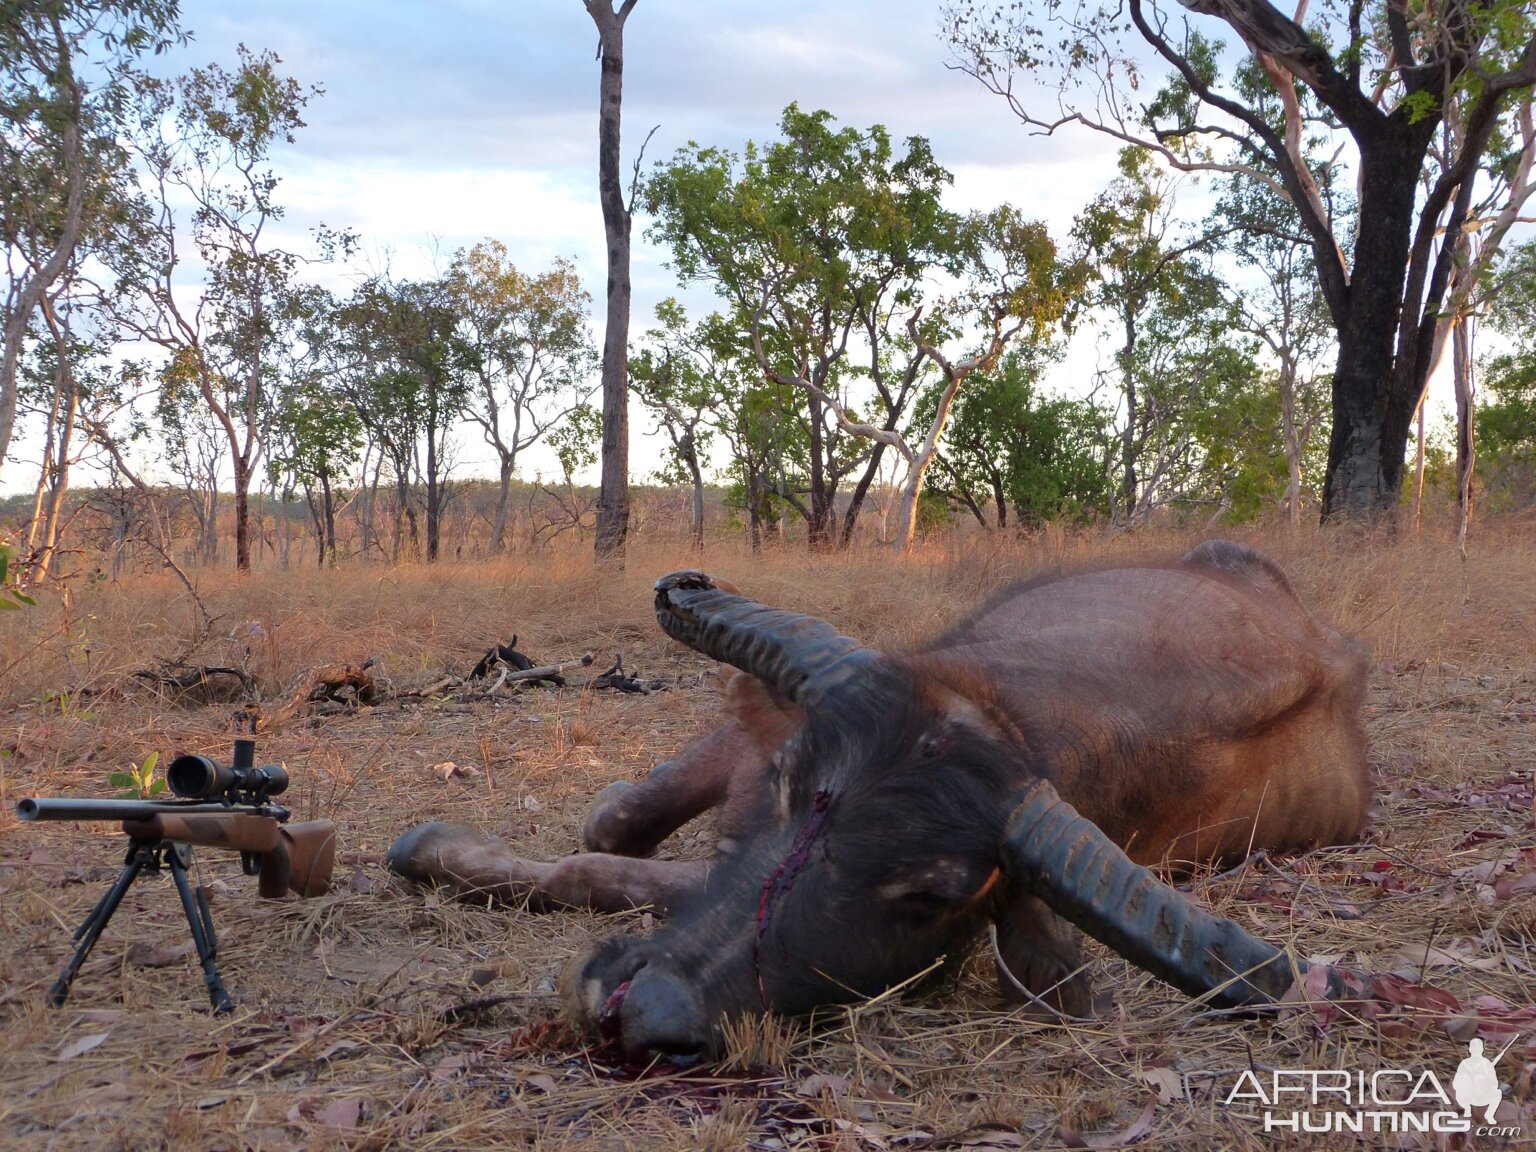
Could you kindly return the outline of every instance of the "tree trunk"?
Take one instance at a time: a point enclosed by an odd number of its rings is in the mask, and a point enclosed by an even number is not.
[[[1296,400],[1298,368],[1294,350],[1287,348],[1282,350],[1279,392],[1282,440],[1286,456],[1288,475],[1286,494],[1287,521],[1293,532],[1300,529],[1300,497],[1302,474],[1302,450],[1300,433],[1296,420]]]
[[[1427,400],[1427,393],[1421,400],[1416,417],[1416,441],[1414,475],[1410,500],[1410,522],[1414,538],[1418,538],[1420,532],[1425,475],[1426,449],[1425,407]]]
[[[437,457],[435,435],[429,430],[425,481],[426,493],[426,558],[428,563],[433,563],[438,559],[440,544],[440,486],[437,473]]]
[[[234,461],[234,503],[237,570],[249,573],[251,566],[249,515],[249,487],[250,477],[242,459],[236,457]],[[217,504],[215,495],[215,517]]]
[[[1453,334],[1453,360],[1457,422],[1457,536],[1459,553],[1465,561],[1467,532],[1473,511],[1473,482],[1475,459],[1475,392],[1472,319],[1466,316],[1455,328]]]
[[[702,553],[704,549],[704,520],[705,508],[704,489],[701,467],[696,450],[690,438],[685,456],[685,461],[691,477],[692,485],[691,508],[691,523],[692,543],[695,551]]]
[[[858,518],[869,489],[877,475],[886,445],[879,442],[874,442],[871,457],[864,473],[860,478],[852,494],[849,505],[845,511],[841,533],[841,545],[846,548],[851,542]],[[891,425],[892,421],[887,420],[886,430],[891,431],[895,430]]]
[[[499,465],[499,489],[497,506],[494,515],[491,536],[491,552],[499,554],[505,550],[505,540],[510,501],[510,489],[513,476],[514,462],[510,456],[503,454]]]
[[[1127,317],[1125,321],[1125,343],[1120,354],[1121,362],[1123,391],[1126,403],[1125,424],[1122,447],[1122,501],[1126,510],[1127,526],[1133,523],[1138,500],[1138,483],[1136,451],[1138,413],[1138,397],[1135,373],[1136,328],[1134,318]]]
[[[602,369],[603,404],[600,490],[596,513],[595,551],[598,558],[623,561],[629,524],[627,396],[628,392],[627,348],[631,292],[630,275],[630,212],[626,205],[620,176],[623,57],[623,27],[636,0],[625,0],[616,12],[608,0],[584,0],[598,31],[601,62],[599,134],[599,187],[607,251],[606,317]]]
[[[53,451],[49,489],[43,513],[43,527],[36,551],[35,580],[40,583],[48,579],[52,572],[64,511],[65,498],[68,488],[72,446],[79,400],[79,395],[72,373],[66,370],[65,395],[63,401],[62,422],[57,431]]]
[[[327,562],[333,569],[337,563],[335,523],[335,502],[327,471],[322,471],[319,478],[321,486],[323,519],[323,534],[320,542],[322,559],[322,563]]]
[[[809,504],[807,520],[807,549],[813,552],[830,550],[833,539],[833,519],[835,515],[835,491],[829,489],[823,452],[825,431],[822,420],[823,404],[814,396],[810,396],[808,405],[810,438],[809,467]]]
[[[1404,480],[1406,444],[1423,383],[1412,345],[1393,350],[1403,308],[1404,266],[1410,248],[1417,184],[1400,176],[1402,171],[1419,172],[1425,149],[1408,142],[1361,148],[1360,201],[1372,209],[1361,212],[1347,314],[1338,329],[1339,342],[1333,384],[1333,419],[1321,520],[1392,518]]]
[[[762,551],[762,526],[760,514],[760,486],[754,470],[746,469],[746,501],[747,505],[749,542],[751,552],[756,555]]]

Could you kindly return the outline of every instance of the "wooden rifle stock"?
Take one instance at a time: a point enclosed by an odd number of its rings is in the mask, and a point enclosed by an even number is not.
[[[135,840],[165,839],[194,845],[260,853],[270,852],[277,846],[279,824],[277,819],[236,812],[222,813],[186,813],[162,812],[140,819],[123,821],[123,831]]]
[[[290,890],[301,897],[319,896],[328,890],[333,868],[336,842],[334,825],[328,821],[314,821],[282,825],[274,818],[241,813],[183,813],[163,812],[141,819],[123,821],[123,831],[135,840],[167,840],[256,854],[259,858],[258,891],[263,898],[280,898]]]
[[[306,898],[322,895],[328,890],[333,870],[336,844],[335,826],[329,821],[309,821],[278,827],[276,848],[262,855],[258,877],[258,893],[265,898],[279,898],[289,891]]]

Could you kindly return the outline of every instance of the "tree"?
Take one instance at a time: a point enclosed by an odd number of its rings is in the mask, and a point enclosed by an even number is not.
[[[34,494],[32,515],[27,529],[26,583],[39,585],[54,575],[66,518],[66,502],[72,468],[90,448],[89,442],[79,442],[81,405],[97,401],[111,391],[110,370],[104,363],[104,342],[93,338],[87,317],[85,332],[75,331],[73,310],[66,306],[69,287],[68,272],[56,291],[45,294],[39,310],[50,339],[34,343],[31,370],[24,364],[18,390],[21,404],[44,415],[43,460]]]
[[[491,239],[457,253],[446,278],[451,300],[460,317],[460,330],[478,386],[478,400],[466,410],[498,457],[499,494],[492,530],[492,548],[499,552],[504,546],[512,483],[519,455],[591,397],[588,376],[598,360],[587,330],[591,302],[570,262],[558,259],[549,271],[533,277],[523,274],[511,263],[504,245]]]
[[[1529,5],[1513,0],[1453,0],[1425,9],[1390,0],[1331,6],[1315,13],[1311,31],[1263,0],[1181,0],[1190,11],[1218,19],[1222,31],[1241,40],[1268,83],[1256,98],[1220,77],[1217,45],[1197,31],[1176,25],[1153,0],[1127,0],[1126,6],[1047,4],[1042,20],[1028,6],[950,8],[946,26],[960,65],[1006,99],[1026,123],[1048,132],[1071,122],[1156,149],[1173,167],[1231,173],[1242,171],[1283,193],[1309,243],[1338,344],[1333,379],[1333,419],[1323,506],[1324,518],[1392,515],[1400,495],[1409,427],[1431,367],[1435,336],[1482,157],[1536,80],[1536,20]],[[1306,134],[1320,129],[1351,151],[1358,188],[1358,227],[1346,236],[1311,161]],[[1120,43],[1127,15],[1131,30],[1172,72],[1172,83],[1150,103],[1137,104],[1131,90],[1142,83],[1140,63]],[[1047,116],[1035,110],[1013,82],[1023,72],[1055,68],[1063,80],[1059,108]],[[1445,151],[1434,148],[1448,116],[1463,128]]]
[[[958,394],[942,448],[935,461],[931,490],[964,506],[984,528],[1006,529],[1012,523],[1021,528],[1059,520],[1083,520],[1110,511],[1109,445],[1113,437],[1112,414],[1090,401],[1041,395],[1039,384],[1044,368],[1056,358],[1056,350],[1045,344],[1026,342],[1005,355],[995,370],[977,376]],[[914,410],[913,423],[921,427],[930,423],[942,388],[932,386]],[[991,503],[991,523],[984,512]]]
[[[1331,346],[1331,327],[1315,271],[1311,245],[1294,227],[1295,217],[1285,200],[1268,184],[1240,174],[1227,185],[1217,205],[1217,216],[1229,226],[1223,245],[1235,256],[1238,266],[1251,271],[1257,283],[1237,296],[1241,329],[1262,341],[1274,358],[1279,424],[1287,471],[1284,504],[1292,527],[1300,525],[1304,464],[1316,431],[1326,426],[1326,377],[1321,363]]]
[[[671,297],[657,306],[656,315],[661,327],[647,331],[646,338],[651,345],[631,360],[630,375],[637,398],[656,415],[659,428],[667,433],[670,444],[670,460],[662,478],[674,481],[680,472],[690,485],[691,537],[696,551],[704,550],[704,486],[702,461],[711,439],[711,417],[722,401],[722,368],[727,357],[721,355],[720,344],[730,338],[719,330],[723,320],[715,314],[693,329],[689,326],[685,310]]]
[[[388,453],[395,475],[398,500],[392,555],[399,556],[402,515],[409,521],[413,544],[416,539],[416,517],[410,500],[413,475],[421,479],[425,517],[425,557],[431,563],[440,555],[442,514],[450,492],[447,482],[452,461],[451,435],[468,402],[476,357],[459,330],[460,315],[447,281],[397,282],[379,276],[359,286],[339,315],[349,364],[342,383],[362,425]]]
[[[1508,251],[1492,273],[1488,324],[1508,341],[1505,349],[1484,359],[1482,373],[1487,397],[1477,414],[1481,474],[1491,496],[1504,507],[1528,508],[1536,503],[1536,242],[1528,241]]]
[[[633,187],[627,204],[620,176],[623,61],[623,30],[637,0],[624,0],[616,10],[610,0],[582,0],[598,31],[601,66],[599,133],[599,191],[604,221],[607,255],[606,315],[602,365],[603,402],[600,494],[598,502],[595,547],[597,558],[623,560],[629,525],[628,462],[628,335],[631,296],[630,251]]]
[[[1167,489],[1180,487],[1178,473],[1187,470],[1189,441],[1179,424],[1208,382],[1207,367],[1220,360],[1233,317],[1221,287],[1202,257],[1213,241],[1207,234],[1184,239],[1173,234],[1177,181],[1161,170],[1153,156],[1144,149],[1126,148],[1119,154],[1120,175],[1085,208],[1074,223],[1075,256],[1088,278],[1083,304],[1113,317],[1117,339],[1111,375],[1121,400],[1116,519],[1125,524],[1144,523]]]
[[[268,474],[289,491],[294,483],[303,488],[316,535],[317,564],[335,566],[338,559],[336,524],[340,488],[354,475],[360,459],[364,436],[363,421],[340,384],[345,352],[339,349],[338,302],[322,289],[309,290],[303,339],[309,353],[285,381],[272,432]]]
[[[175,0],[49,0],[0,5],[0,227],[5,243],[5,277],[0,337],[0,469],[9,450],[16,416],[18,366],[28,330],[49,291],[76,259],[76,250],[119,189],[123,157],[115,139],[124,126],[134,63],[146,52],[158,53],[183,38],[177,30],[178,6]]]
[[[284,213],[273,197],[279,181],[267,164],[273,147],[293,140],[306,102],[319,92],[279,73],[276,55],[253,55],[243,48],[234,72],[212,64],[170,82],[143,80],[134,143],[147,200],[140,238],[115,245],[106,257],[118,281],[102,301],[126,333],[163,348],[170,358],[167,378],[195,388],[207,416],[216,424],[232,474],[237,567],[250,569],[249,491],[264,451],[275,408],[275,363],[303,315],[303,294],[295,279],[302,258],[267,241],[267,227]],[[185,278],[193,271],[203,278],[194,302]],[[183,246],[190,232],[192,253]]]
[[[789,106],[781,119],[782,139],[761,147],[750,142],[743,156],[690,144],[646,184],[646,205],[656,218],[651,234],[666,244],[683,279],[711,281],[729,305],[764,378],[799,391],[808,446],[806,500],[784,484],[777,494],[801,511],[813,550],[832,545],[838,485],[863,465],[842,528],[845,542],[887,448],[904,458],[908,476],[899,544],[910,541],[918,493],[957,389],[968,374],[995,361],[1009,341],[1026,327],[1053,324],[1066,304],[1048,234],[1007,207],[967,217],[943,208],[940,196],[953,177],[937,163],[926,140],[913,136],[900,156],[884,127],[836,129],[831,113]],[[949,399],[935,409],[935,422],[914,446],[900,432],[928,373],[943,375]],[[959,286],[948,294],[934,287],[934,279],[953,279]],[[943,350],[966,341],[969,356]]]

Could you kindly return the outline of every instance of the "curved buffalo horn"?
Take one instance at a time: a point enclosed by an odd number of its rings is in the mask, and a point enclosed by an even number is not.
[[[817,618],[768,607],[720,587],[705,573],[691,570],[671,573],[655,583],[658,623],[669,636],[706,655],[732,665],[761,680],[785,698],[804,706],[858,673],[879,657]]]
[[[1038,780],[1027,789],[1011,815],[1005,835],[1005,868],[1055,911],[1132,962],[1192,996],[1206,996],[1218,1007],[1236,1007],[1277,1002],[1307,970],[1309,965],[1251,936],[1231,920],[1210,915],[1133,861],[1094,824],[1061,799],[1048,781]],[[1334,999],[1346,992],[1336,972],[1330,968],[1324,998]]]

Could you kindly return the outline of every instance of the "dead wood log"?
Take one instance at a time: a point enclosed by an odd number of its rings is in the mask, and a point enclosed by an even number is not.
[[[587,652],[577,659],[549,665],[530,667],[515,671],[503,664],[497,682],[486,690],[488,694],[492,694],[505,685],[519,682],[543,680],[552,680],[562,687],[564,683],[562,673],[573,668],[589,666],[594,660],[592,652]]]
[[[139,669],[130,673],[132,677],[149,681],[160,687],[169,688],[181,692],[210,689],[214,686],[210,681],[215,677],[232,677],[237,681],[246,700],[251,701],[259,700],[260,692],[256,680],[242,669],[226,666],[204,666],[170,665],[155,669]]]
[[[269,730],[297,715],[307,712],[312,703],[323,701],[363,704],[372,704],[379,695],[380,685],[376,672],[379,664],[377,658],[371,657],[359,663],[340,662],[317,665],[301,670],[292,677],[281,696],[269,706],[261,708],[256,723],[257,730]]]

